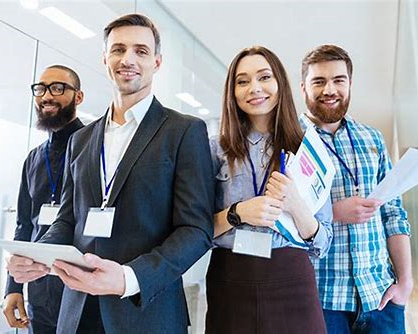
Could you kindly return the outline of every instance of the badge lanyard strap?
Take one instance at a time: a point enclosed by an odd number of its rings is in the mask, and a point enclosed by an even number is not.
[[[357,194],[359,190],[358,173],[358,169],[356,155],[355,149],[351,134],[347,124],[346,128],[349,139],[354,156],[355,168],[355,175],[353,175],[353,174],[347,165],[334,149],[321,137],[321,139],[328,149],[334,154],[345,169],[349,174],[353,180],[356,188],[356,190]]]
[[[102,165],[104,180],[105,189],[105,193],[103,199],[103,201],[101,207],[102,211],[106,207],[108,199],[108,194],[112,185],[116,175],[119,168],[119,165],[116,169],[109,183],[107,183],[106,165],[105,160],[105,152],[104,143],[102,143],[101,150]]]
[[[51,165],[49,157],[49,147],[48,143],[46,143],[45,148],[45,158],[47,170],[48,178],[50,186],[51,192],[51,205],[55,205],[55,196],[58,183],[59,180],[63,174],[64,170],[65,155],[65,151],[61,156],[60,163],[56,180],[54,182],[53,178]]]
[[[250,155],[248,147],[247,146],[248,160],[249,160],[252,174],[253,187],[255,196],[260,196],[262,193],[266,184],[268,176],[269,176],[270,167],[271,161],[267,167],[260,189],[259,190],[257,184],[256,173],[255,168]]]

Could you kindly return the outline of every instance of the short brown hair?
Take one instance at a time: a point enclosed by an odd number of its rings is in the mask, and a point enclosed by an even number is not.
[[[347,72],[350,80],[351,80],[353,71],[353,67],[352,62],[347,52],[343,49],[335,45],[321,45],[308,52],[303,59],[301,71],[302,81],[305,81],[308,71],[309,65],[322,62],[331,61],[344,61],[347,67]]]
[[[161,51],[161,41],[160,34],[155,26],[151,20],[147,17],[143,15],[139,14],[129,14],[120,17],[107,25],[104,30],[104,42],[106,47],[108,38],[111,31],[115,28],[127,26],[135,26],[146,27],[151,29],[154,37],[155,43],[155,54],[159,54]]]
[[[254,46],[245,49],[238,53],[230,64],[224,88],[223,107],[221,122],[220,143],[225,153],[232,168],[234,160],[243,161],[247,155],[246,143],[248,134],[251,130],[251,123],[246,114],[239,107],[235,96],[236,72],[238,65],[243,57],[255,55],[260,55],[264,57],[271,67],[274,77],[277,81],[278,87],[278,103],[274,108],[269,127],[270,138],[273,149],[273,154],[271,160],[273,170],[278,166],[280,162],[279,158],[281,149],[295,153],[300,145],[303,135],[298,119],[292,95],[290,84],[284,67],[279,59],[273,52],[262,46]]]

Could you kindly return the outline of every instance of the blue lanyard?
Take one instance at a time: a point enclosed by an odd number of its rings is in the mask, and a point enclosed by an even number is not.
[[[51,192],[51,205],[55,204],[55,198],[58,182],[62,175],[63,175],[65,158],[65,152],[62,154],[59,167],[57,176],[55,182],[53,179],[51,164],[49,158],[49,148],[48,141],[45,146],[45,154],[44,154],[47,170],[48,178],[50,186]]]
[[[347,165],[334,149],[321,137],[321,139],[325,145],[337,158],[344,168],[349,174],[353,180],[356,188],[356,191],[358,194],[359,190],[358,173],[358,169],[356,155],[355,149],[352,137],[348,127],[348,125],[346,125],[346,129],[350,142],[354,157],[355,167],[355,174],[354,176],[352,172]]]
[[[108,198],[108,194],[112,185],[119,168],[119,164],[115,171],[109,183],[107,183],[106,165],[105,162],[105,152],[104,143],[102,143],[101,150],[102,165],[103,173],[104,178],[105,192],[101,209],[104,209],[107,203]]]
[[[270,170],[270,167],[271,161],[267,167],[262,183],[259,189],[258,188],[255,168],[251,158],[250,155],[248,147],[247,146],[248,161],[249,159],[252,175],[253,187],[255,196],[260,196],[262,193],[265,187]]]

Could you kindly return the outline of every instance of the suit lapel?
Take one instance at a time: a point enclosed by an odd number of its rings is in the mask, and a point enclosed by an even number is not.
[[[120,163],[119,167],[109,199],[108,204],[109,207],[114,205],[114,202],[122,188],[133,166],[164,122],[168,116],[161,105],[155,97],[149,109],[145,115],[129,145]]]
[[[93,195],[94,203],[93,207],[97,207],[101,205],[102,201],[102,193],[100,163],[101,146],[102,146],[104,136],[104,132],[107,116],[108,110],[105,114],[95,125],[92,131],[88,149],[89,154],[88,171],[89,178],[90,182],[91,191]]]

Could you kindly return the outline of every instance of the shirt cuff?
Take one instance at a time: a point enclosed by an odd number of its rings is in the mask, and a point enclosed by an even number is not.
[[[306,242],[306,243],[314,254],[318,257],[321,258],[324,254],[326,250],[328,250],[331,241],[329,239],[326,228],[319,221],[319,228],[315,236],[312,241],[310,241]]]
[[[135,274],[133,270],[130,266],[123,265],[124,274],[125,282],[125,292],[121,299],[127,297],[134,295],[140,292],[140,289],[138,281]]]

